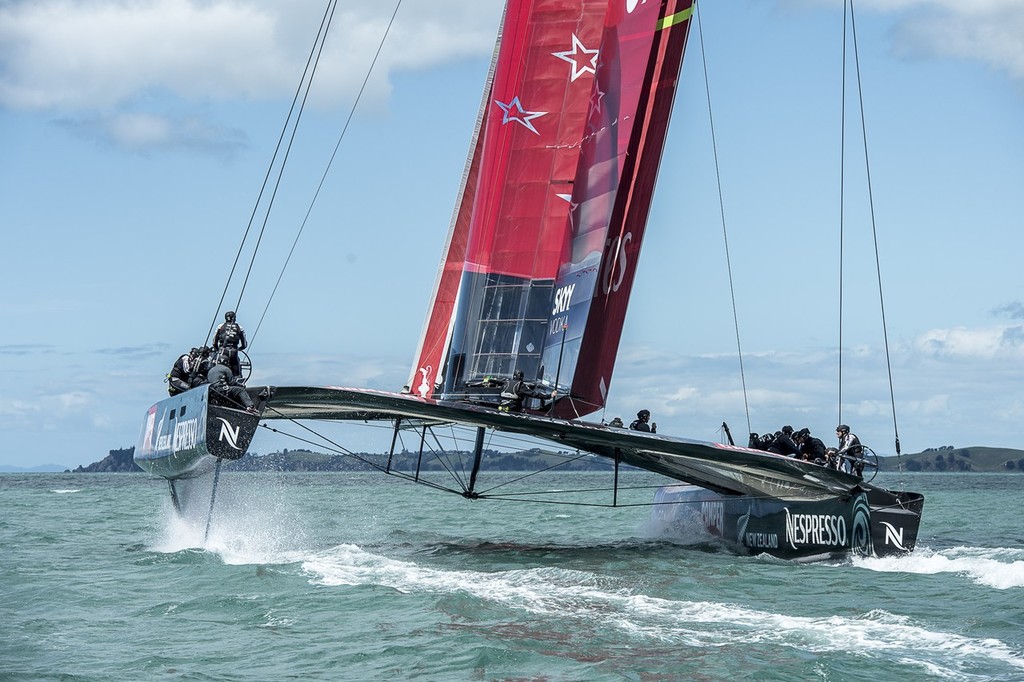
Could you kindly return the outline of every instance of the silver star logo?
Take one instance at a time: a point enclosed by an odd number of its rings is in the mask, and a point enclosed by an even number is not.
[[[534,126],[531,121],[533,119],[547,114],[549,112],[539,112],[525,111],[520,101],[518,95],[509,102],[507,104],[497,100],[494,102],[503,110],[503,116],[502,125],[506,124],[510,121],[516,121],[534,133],[539,135],[539,131]]]
[[[575,81],[579,77],[586,73],[595,74],[599,49],[587,49],[574,33],[572,36],[572,48],[566,51],[551,53],[555,57],[570,63],[572,66],[571,81]]]

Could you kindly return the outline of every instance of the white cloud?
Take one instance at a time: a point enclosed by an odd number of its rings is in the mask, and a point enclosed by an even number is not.
[[[990,359],[1001,357],[1009,359],[1024,358],[1024,325],[1004,325],[979,329],[969,329],[961,327],[950,329],[936,329],[930,330],[919,336],[915,343],[918,350],[926,355]]]
[[[246,145],[246,135],[242,131],[218,125],[195,116],[183,118],[152,113],[136,112],[116,112],[109,115],[61,119],[58,124],[77,135],[88,138],[123,149],[147,152],[153,150],[190,149],[229,158]]]
[[[1013,301],[997,307],[993,312],[994,315],[1011,319],[1017,319],[1024,320],[1024,303],[1017,301]]]
[[[83,392],[75,391],[61,394],[51,398],[64,412],[80,410],[90,405],[91,401],[90,396]]]
[[[1024,3],[1019,0],[879,0],[864,0],[857,5],[859,15],[865,11],[896,14],[893,36],[895,53],[908,57],[949,57],[976,60],[1007,74],[1012,78],[1024,81]],[[815,4],[835,5],[838,0],[813,0]]]
[[[13,108],[67,111],[111,109],[145,96],[164,93],[187,99],[270,98],[292,94],[320,23],[323,3],[310,1],[285,3],[250,0],[158,0],[142,3],[125,0],[35,0],[0,4],[0,104]],[[469,54],[487,54],[494,40],[497,2],[461,3],[449,0],[424,7],[402,8],[378,64],[378,73],[429,66]],[[392,7],[369,3],[352,10],[340,10],[334,19],[317,75],[318,94],[335,100],[352,95],[360,85],[391,17]],[[376,84],[377,92],[387,92],[383,78]]]

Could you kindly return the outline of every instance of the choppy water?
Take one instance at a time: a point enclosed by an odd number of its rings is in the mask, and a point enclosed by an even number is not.
[[[0,679],[362,680],[373,679],[476,680],[916,680],[1024,680],[1024,537],[1019,512],[1024,475],[910,475],[907,487],[927,494],[918,550],[906,558],[806,565],[730,554],[696,537],[683,544],[659,538],[646,522],[650,510],[472,502],[380,476],[330,474],[236,474],[223,477],[206,550],[202,548],[206,517],[181,520],[172,515],[164,484],[142,475],[5,474],[0,483]],[[562,479],[570,487],[591,474],[571,474]]]

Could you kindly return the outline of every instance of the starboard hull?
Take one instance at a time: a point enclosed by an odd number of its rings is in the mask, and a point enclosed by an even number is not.
[[[651,518],[653,523],[670,533],[699,528],[745,553],[764,554],[791,560],[812,560],[834,558],[851,554],[865,556],[888,556],[908,553],[915,548],[923,505],[923,495],[911,492],[894,492],[867,485],[853,491],[848,495],[816,500],[727,495],[690,485],[673,485],[660,488],[656,493]]]
[[[135,449],[134,462],[147,473],[170,480],[193,478],[211,471],[219,459],[238,459],[245,455],[259,422],[259,415],[210,403],[210,386],[204,385],[160,401],[149,408]]]

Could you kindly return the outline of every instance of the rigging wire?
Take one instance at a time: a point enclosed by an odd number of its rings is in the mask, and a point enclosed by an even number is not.
[[[748,397],[745,376],[740,330],[737,310],[736,297],[730,253],[719,159],[716,140],[706,55],[699,9],[699,2],[693,3],[700,42],[706,94],[717,185],[723,237],[736,341],[744,406],[748,433],[752,432]]]
[[[312,198],[273,288],[253,333],[252,340],[256,337],[285,273],[294,252],[318,198],[357,108],[389,34],[403,0],[398,0],[389,22],[386,28],[347,117],[341,132]]]
[[[322,20],[295,93],[287,116],[278,139],[277,143],[240,244],[225,284],[206,337],[206,345],[208,345],[232,280],[262,201],[263,196],[279,155],[282,143],[289,128],[293,114],[308,75],[311,82],[312,77],[311,70],[315,70],[316,66],[314,59],[319,60],[318,43],[321,45],[334,10],[337,0],[328,0]]]
[[[543,489],[520,491],[507,491],[497,494],[492,491],[565,466],[587,456],[588,452],[565,458],[562,462],[520,475],[476,494],[473,499],[582,507],[619,508],[698,505],[703,504],[703,500],[683,500],[640,502],[624,502],[604,503],[535,498],[526,496],[545,495],[549,496],[603,493],[614,491],[642,491],[661,488],[665,483],[641,484],[612,487],[598,487]],[[377,471],[443,492],[452,493],[466,498],[466,488],[446,486],[422,476],[415,477],[404,471],[386,468],[375,462],[350,451],[324,435],[313,430],[294,419],[290,419],[294,424],[318,437],[322,441],[315,441],[262,424],[262,428],[307,444],[322,448],[327,442],[335,454],[352,458]],[[737,495],[734,500],[748,500],[775,499],[772,495]],[[457,474],[446,467],[445,472],[457,479]],[[609,471],[614,464],[602,461]],[[637,471],[642,475],[651,475],[650,471]],[[897,503],[884,508],[901,508]],[[436,452],[432,452],[435,458],[440,459]],[[391,426],[379,426],[391,430]],[[680,483],[673,479],[674,485]],[[448,424],[454,429],[455,425]]]
[[[321,35],[319,47],[314,65],[307,83],[300,107],[295,119],[284,155],[267,208],[259,234],[250,259],[248,267],[239,292],[238,303],[240,303],[248,282],[266,230],[274,203],[283,178],[285,169],[297,134],[300,121],[311,90],[316,68],[320,61],[326,41],[327,33],[331,24],[337,0],[332,0],[331,16],[327,21],[326,26]]]
[[[853,41],[857,79],[858,95],[866,177],[873,242],[880,310],[891,406],[893,421],[895,450],[898,457],[901,453],[900,441],[897,423],[891,361],[886,321],[876,219],[870,169],[862,84],[853,0],[850,0],[851,33]]]
[[[845,132],[847,53],[847,25],[851,39],[864,160],[868,204],[872,234],[876,275],[890,403],[894,433],[894,444],[899,469],[902,473],[901,448],[895,402],[891,357],[885,311],[878,238],[877,224],[871,179],[865,108],[856,27],[854,0],[848,0],[844,4],[841,115],[840,202],[839,289],[840,296],[839,311],[839,343],[838,406],[839,422],[842,423],[842,385],[844,270]]]
[[[441,491],[464,496],[468,490],[458,471],[454,471],[447,460],[432,449],[428,452],[440,463],[444,470],[461,487],[449,487],[422,476],[412,476],[406,472],[387,468],[347,449],[326,436],[293,419],[288,418],[293,424],[322,440],[316,441],[283,431],[263,423],[261,427],[277,434],[314,446],[331,450],[337,455],[352,458],[379,472]],[[483,499],[596,507],[619,507],[652,506],[665,503],[606,504],[562,501],[546,499],[524,499],[525,495],[557,495],[607,492],[614,489],[610,487],[578,489],[561,488],[549,490],[516,491],[493,495],[491,491],[565,466],[590,454],[582,453],[536,471],[532,471],[495,486],[474,496],[474,499]],[[662,484],[650,485],[618,486],[618,490],[646,490],[659,488]],[[447,452],[439,442],[438,446],[441,452]],[[608,462],[608,470],[613,466]]]
[[[842,53],[840,132],[840,173],[839,182],[840,186],[839,217],[839,252],[838,275],[839,279],[838,334],[838,410],[838,423],[842,424],[842,361],[843,357],[844,277],[844,247],[845,185],[845,139],[846,125],[845,121],[846,103],[846,78],[847,68],[846,63],[847,51],[847,13],[848,3],[844,2]]]

